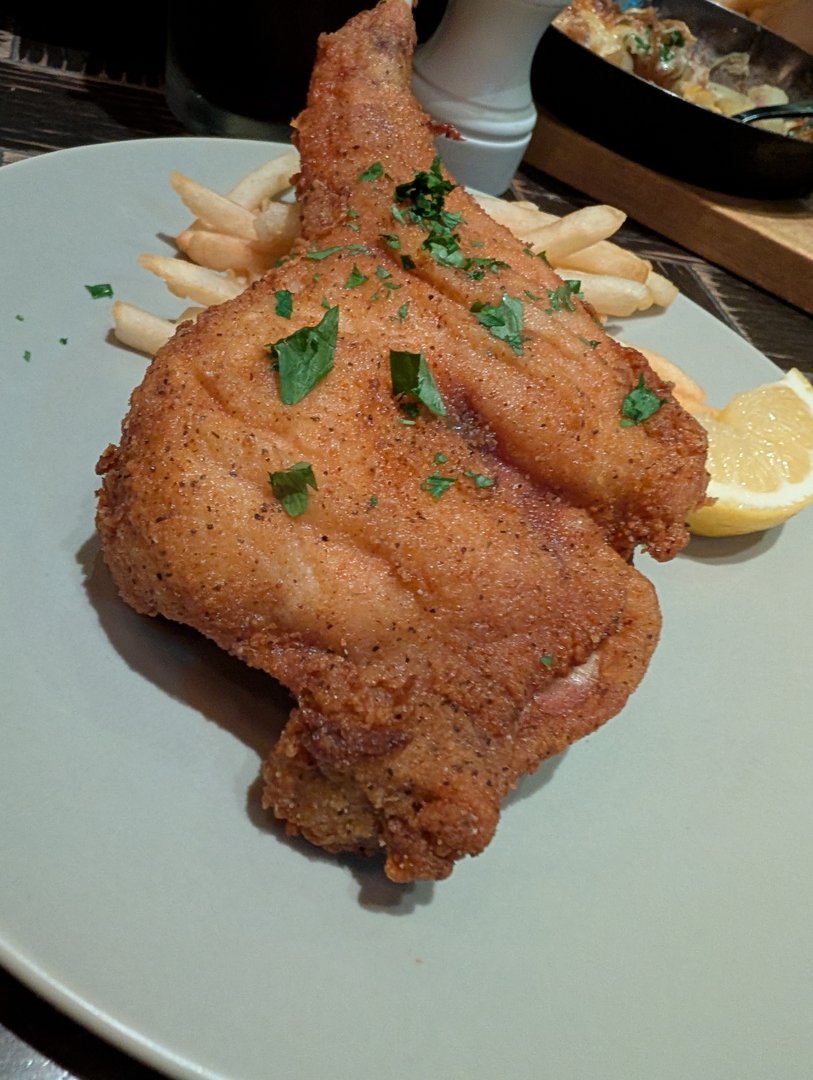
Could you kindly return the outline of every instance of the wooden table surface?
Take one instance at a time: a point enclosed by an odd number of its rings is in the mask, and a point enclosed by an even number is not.
[[[109,42],[119,40],[112,26],[96,25],[93,40],[78,33],[83,16],[72,11],[61,20],[52,15],[44,27],[38,19],[0,14],[0,166],[38,154],[90,143],[187,134],[165,104],[162,88],[162,5],[145,3],[128,37],[128,50],[111,57]],[[738,332],[784,370],[796,365],[813,379],[813,323],[803,311],[781,301],[630,220],[621,233],[622,242],[644,256],[679,286],[683,293]],[[0,967],[0,1077],[34,1080],[145,1080],[158,1074],[129,1058],[70,1021]],[[527,166],[516,177],[514,192],[558,213],[591,202],[589,198]],[[93,20],[103,18],[93,6]]]

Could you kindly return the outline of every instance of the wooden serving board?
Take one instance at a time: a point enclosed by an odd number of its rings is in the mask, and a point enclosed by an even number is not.
[[[614,205],[640,223],[723,268],[813,314],[813,198],[783,201],[753,200],[718,194],[664,176],[629,160],[573,131],[540,107],[536,129],[524,158],[528,163],[598,201]]]

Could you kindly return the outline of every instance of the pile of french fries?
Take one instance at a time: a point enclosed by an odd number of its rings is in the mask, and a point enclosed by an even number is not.
[[[299,210],[292,198],[291,178],[299,169],[298,153],[292,148],[243,177],[227,195],[220,194],[180,173],[171,173],[172,187],[195,218],[192,224],[176,237],[178,256],[142,254],[139,264],[162,279],[173,295],[191,302],[174,320],[164,318],[123,301],[113,302],[114,334],[120,342],[151,356],[173,335],[179,323],[196,317],[206,307],[234,298],[290,251],[300,232]],[[507,227],[535,253],[544,253],[546,260],[563,278],[579,280],[582,295],[602,317],[623,317],[654,306],[667,307],[679,291],[647,262],[610,240],[626,219],[622,211],[606,205],[588,206],[561,217],[543,212],[531,202],[510,201],[476,193],[477,202],[494,219]]]

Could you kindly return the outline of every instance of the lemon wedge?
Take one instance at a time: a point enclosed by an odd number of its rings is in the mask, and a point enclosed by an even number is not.
[[[689,527],[697,536],[714,537],[740,536],[779,525],[813,503],[813,386],[794,366],[784,377],[736,395],[724,408],[715,409],[706,402],[706,391],[679,366],[651,349],[641,349],[656,374],[674,384],[673,393],[682,406],[702,423],[708,435],[708,457],[706,465],[710,477],[707,494],[716,501],[689,515]]]
[[[705,390],[673,362],[653,351],[640,349],[658,375],[673,383],[674,397],[704,426],[708,435],[708,470],[711,478],[706,493],[716,501],[695,511],[687,520],[692,533],[716,537],[749,534],[779,525],[813,502],[813,387],[801,372],[792,368],[784,377],[736,395],[723,409],[715,409],[707,403]]]
[[[711,478],[706,492],[717,501],[694,512],[687,520],[691,531],[703,536],[731,536],[764,530],[782,523],[813,502],[813,387],[801,372],[792,368],[783,378],[737,395],[715,415],[700,411],[695,414],[709,436],[708,467]]]

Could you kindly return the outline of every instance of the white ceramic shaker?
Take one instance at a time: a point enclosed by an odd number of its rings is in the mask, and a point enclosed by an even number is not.
[[[449,0],[443,19],[432,37],[415,51],[413,90],[424,108],[434,119],[454,125],[462,137],[459,141],[440,135],[436,140],[438,151],[450,171],[459,182],[489,194],[502,194],[508,187],[530,139],[537,118],[530,87],[530,68],[538,42],[553,17],[566,5],[566,0]]]

